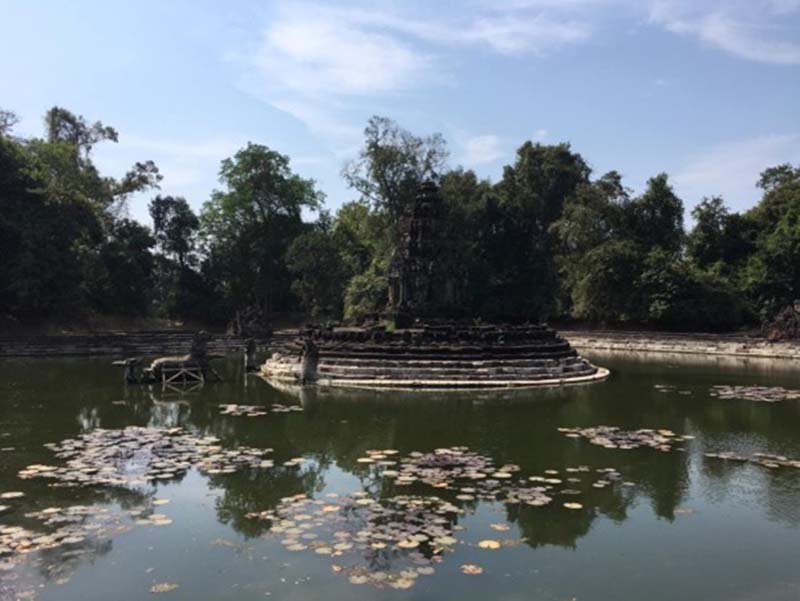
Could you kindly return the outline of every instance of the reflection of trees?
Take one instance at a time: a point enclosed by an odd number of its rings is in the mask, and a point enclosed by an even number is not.
[[[685,502],[690,484],[690,463],[694,462],[710,494],[728,495],[731,483],[748,469],[758,478],[759,501],[771,518],[795,525],[800,521],[797,511],[787,511],[800,494],[796,473],[702,459],[702,452],[728,450],[749,454],[755,451],[798,455],[796,427],[800,419],[800,403],[762,404],[706,398],[708,388],[715,384],[763,383],[763,374],[700,366],[596,361],[612,368],[612,378],[606,382],[584,386],[508,392],[420,393],[332,390],[313,387],[276,390],[256,376],[244,374],[239,356],[219,368],[226,381],[179,394],[156,387],[123,385],[121,372],[109,367],[109,358],[0,363],[0,421],[13,436],[0,440],[0,446],[24,446],[32,450],[25,455],[5,454],[0,469],[0,490],[18,490],[16,471],[30,463],[52,463],[52,455],[40,445],[79,435],[83,424],[116,429],[132,424],[158,426],[181,425],[196,434],[218,436],[223,446],[273,447],[276,468],[209,477],[210,484],[222,491],[217,503],[218,518],[246,536],[257,536],[268,525],[243,515],[275,507],[281,497],[301,493],[312,495],[323,489],[327,469],[334,464],[358,478],[370,494],[381,499],[394,494],[424,492],[413,487],[400,489],[374,475],[375,467],[357,462],[367,449],[395,448],[402,454],[458,444],[494,458],[496,464],[517,463],[525,475],[540,475],[546,470],[588,464],[592,469],[613,466],[637,486],[632,489],[589,490],[577,497],[556,496],[551,507],[507,506],[508,519],[517,523],[530,544],[572,546],[589,531],[597,516],[624,521],[632,501],[630,491],[648,500],[657,516],[673,520],[675,508]],[[603,424],[625,428],[660,427],[700,436],[686,445],[687,452],[660,453],[649,449],[626,451],[601,449],[585,441],[567,439],[556,430],[561,426],[592,426]],[[70,502],[125,502],[121,491],[39,489],[31,482],[30,499],[46,498],[48,504],[69,498]],[[220,416],[218,404],[290,404],[300,401],[305,413],[271,414],[263,418]],[[654,383],[688,387],[693,395],[656,392]],[[312,460],[298,470],[282,468],[282,462],[301,454]],[[560,505],[569,499],[583,503],[585,509],[562,515]],[[775,374],[775,385],[798,387],[783,375]],[[429,490],[425,493],[449,498],[452,491]]]
[[[98,537],[92,537],[77,545],[73,544],[68,547],[60,547],[53,549],[42,550],[34,560],[41,577],[46,581],[56,581],[71,576],[82,563],[93,563],[98,559],[110,553],[113,547],[113,542],[110,538]]]
[[[209,483],[212,488],[223,488],[223,493],[216,501],[217,518],[223,523],[228,524],[238,532],[248,537],[258,536],[268,530],[270,526],[269,522],[244,517],[249,513],[257,512],[275,508],[283,497],[304,493],[310,497],[322,489],[324,483],[322,477],[327,467],[315,463],[298,469],[278,467],[267,470],[256,470],[224,476],[212,476]]]

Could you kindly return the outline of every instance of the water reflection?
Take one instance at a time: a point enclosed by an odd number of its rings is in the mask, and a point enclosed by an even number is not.
[[[800,458],[800,402],[765,404],[714,399],[707,395],[712,385],[764,383],[796,387],[793,373],[752,361],[701,365],[674,360],[657,364],[618,360],[606,355],[592,360],[611,366],[613,375],[607,382],[581,387],[495,393],[428,394],[327,390],[310,387],[272,387],[256,376],[245,374],[238,359],[227,366],[225,382],[196,389],[163,389],[159,386],[125,386],[105,360],[11,361],[0,362],[0,447],[14,449],[0,454],[0,491],[24,490],[25,503],[0,516],[2,525],[26,524],[24,513],[58,505],[99,504],[125,509],[149,505],[156,490],[171,490],[185,505],[172,501],[179,520],[181,510],[209,499],[216,522],[258,545],[270,544],[269,521],[247,519],[249,513],[277,510],[284,498],[300,494],[320,500],[333,490],[342,493],[364,490],[373,498],[385,501],[402,491],[359,460],[369,449],[397,449],[401,454],[462,445],[493,458],[496,464],[515,463],[526,476],[583,464],[595,469],[614,467],[631,485],[597,490],[581,486],[580,496],[559,496],[547,507],[456,500],[457,491],[410,488],[409,494],[437,494],[466,511],[459,523],[470,529],[485,527],[489,520],[506,519],[529,549],[578,549],[600,522],[622,526],[645,508],[665,524],[682,524],[689,511],[723,520],[714,508],[725,506],[731,518],[761,533],[770,523],[786,529],[800,526],[800,472],[734,464],[705,458],[707,452],[771,453]],[[51,489],[41,482],[19,481],[16,472],[33,463],[50,463],[53,457],[41,446],[99,428],[122,428],[127,426],[182,427],[197,436],[217,436],[224,447],[247,446],[274,449],[276,468],[174,480],[155,489]],[[611,424],[627,429],[654,427],[697,436],[680,452],[607,450],[561,436],[558,427],[585,427]],[[54,550],[42,552],[37,578],[54,583],[78,566],[115,554],[111,538],[83,552],[65,556]],[[219,404],[263,405],[300,403],[305,411],[252,418],[220,415]],[[299,455],[307,459],[301,467],[283,467],[283,462]],[[562,509],[563,502],[576,500],[584,506],[579,512]],[[783,553],[798,550],[787,542],[778,547]],[[674,391],[661,392],[655,385],[675,385]],[[178,521],[158,535],[168,538]],[[777,544],[774,534],[761,545]],[[211,552],[201,548],[192,551],[201,555]],[[736,521],[722,523],[735,529]]]

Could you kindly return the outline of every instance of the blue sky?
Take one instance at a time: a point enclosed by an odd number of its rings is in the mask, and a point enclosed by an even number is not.
[[[528,139],[551,143],[567,141],[590,162],[597,176],[610,169],[620,170],[627,185],[639,192],[647,178],[665,170],[689,209],[705,195],[721,194],[734,209],[746,209],[759,199],[754,183],[761,169],[782,162],[800,162],[800,0],[483,0],[399,2],[136,1],[0,1],[0,106],[22,116],[18,134],[41,135],[41,116],[54,103],[119,129],[120,143],[99,145],[94,156],[101,169],[120,175],[135,160],[153,159],[165,174],[161,193],[183,195],[198,209],[217,185],[218,162],[251,140],[290,155],[294,171],[317,180],[331,210],[355,197],[339,176],[343,163],[355,156],[366,120],[373,114],[387,115],[417,134],[441,132],[449,142],[451,166],[464,165],[495,181],[520,144]],[[130,214],[146,222],[148,195],[131,199]]]

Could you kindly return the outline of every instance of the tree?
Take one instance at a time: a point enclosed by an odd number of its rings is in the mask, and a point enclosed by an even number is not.
[[[487,259],[486,246],[491,237],[486,219],[487,207],[492,195],[492,186],[488,180],[482,180],[471,170],[456,169],[445,172],[440,179],[441,196],[445,205],[442,218],[443,229],[436,278],[444,286],[452,286],[451,305],[446,312],[456,316],[472,317],[487,314],[492,303],[486,283],[492,279],[492,266]]]
[[[303,229],[301,216],[304,209],[317,211],[324,196],[315,189],[314,180],[304,179],[292,172],[289,163],[289,158],[261,145],[250,143],[232,157],[221,161],[220,180],[225,190],[215,190],[210,200],[205,203],[200,217],[202,234],[208,257],[205,272],[218,282],[217,288],[233,308],[254,303],[262,305],[265,310],[290,308],[290,277],[285,265],[285,255],[290,243]]]
[[[149,206],[149,212],[154,225],[154,234],[160,248],[165,254],[174,256],[181,268],[186,266],[188,257],[195,247],[195,237],[200,225],[198,218],[191,209],[187,201],[183,197],[162,196],[158,195],[152,200]]]
[[[348,275],[333,233],[331,220],[327,213],[323,213],[318,221],[305,232],[296,237],[289,246],[286,257],[287,266],[293,276],[292,289],[309,315],[316,319],[341,317],[344,290]]]
[[[122,219],[114,223],[107,239],[99,249],[94,271],[86,280],[92,306],[105,314],[145,316],[150,310],[152,299],[154,260],[151,250],[155,244],[155,240],[148,228],[131,219]]]
[[[668,182],[668,176],[663,173],[648,180],[645,192],[626,207],[627,225],[633,238],[642,246],[657,247],[674,254],[679,253],[682,247],[684,235],[683,224],[683,203],[674,193]]]
[[[703,200],[692,210],[692,215],[695,220],[695,225],[687,239],[687,251],[689,256],[693,258],[700,267],[707,267],[723,259],[724,253],[724,239],[726,227],[730,215],[721,197],[703,198]]]
[[[140,226],[119,217],[128,194],[157,186],[160,176],[153,162],[138,163],[120,180],[101,175],[91,159],[92,146],[104,140],[117,141],[116,131],[99,123],[92,124],[62,108],[54,107],[45,116],[46,138],[21,139],[7,135],[16,118],[10,113],[3,112],[0,154],[0,207],[4,269],[0,269],[0,286],[4,305],[17,315],[31,317],[67,315],[93,309],[140,313],[147,310],[149,300],[147,282],[151,257],[147,241],[150,235]]]
[[[9,136],[15,125],[19,122],[19,118],[14,112],[0,109],[0,137]]]
[[[580,184],[588,182],[590,168],[579,154],[572,152],[568,144],[546,146],[528,141],[517,150],[515,163],[504,168],[502,180],[495,186],[497,205],[489,210],[488,223],[492,233],[491,239],[487,240],[494,279],[491,296],[503,299],[502,313],[506,317],[532,319],[543,319],[557,310],[557,272],[553,252],[556,241],[549,228],[561,216],[565,200],[574,194]]]
[[[362,199],[377,209],[388,211],[393,223],[413,201],[421,183],[429,179],[435,180],[442,171],[448,155],[443,137],[439,133],[424,137],[418,137],[403,129],[395,122],[385,117],[373,116],[364,131],[365,140],[358,159],[346,165],[342,173],[348,184],[361,194]]]
[[[41,178],[42,168],[36,155],[20,142],[0,137],[0,253],[4,259],[0,263],[0,297],[4,310],[16,315],[27,317],[49,314],[54,316],[68,314],[76,310],[83,301],[83,284],[82,257],[102,240],[102,225],[88,204],[63,201],[48,197],[44,183]]]
[[[67,202],[87,203],[105,218],[112,219],[123,212],[126,200],[131,194],[158,187],[162,177],[152,161],[136,162],[121,180],[101,176],[91,159],[91,152],[96,144],[103,141],[118,142],[117,131],[99,122],[89,125],[85,119],[59,107],[52,107],[44,117],[48,138],[28,140],[28,146],[38,159],[41,169],[39,176],[44,183],[47,197]]]
[[[589,307],[589,295],[603,294],[607,286],[599,290],[591,289],[607,271],[597,270],[595,263],[585,260],[592,252],[592,261],[607,262],[609,257],[619,256],[630,265],[631,246],[619,246],[599,253],[605,244],[626,239],[625,222],[625,212],[630,205],[630,191],[623,186],[620,174],[612,171],[593,182],[578,184],[574,194],[564,202],[562,216],[551,225],[549,230],[556,240],[554,247],[555,259],[559,275],[564,311],[576,317],[613,321],[611,314],[616,306],[618,314],[622,313],[618,300],[631,295],[632,280],[615,282],[617,288],[613,291],[618,294],[617,300],[609,299],[599,305],[605,308],[595,311]],[[629,309],[625,308],[624,313],[629,314]]]
[[[641,309],[643,301],[639,293],[637,283],[643,268],[644,257],[636,244],[629,240],[615,238],[590,250],[581,260],[583,268],[573,276],[570,288],[573,316],[590,322],[615,323],[635,322],[641,320]]]

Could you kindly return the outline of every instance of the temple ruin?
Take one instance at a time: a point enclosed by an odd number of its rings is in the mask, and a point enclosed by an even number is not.
[[[397,239],[389,270],[388,304],[384,313],[385,323],[359,327],[336,327],[308,326],[300,330],[295,338],[267,360],[260,373],[271,381],[359,388],[468,389],[513,388],[590,382],[604,379],[609,373],[585,360],[555,331],[542,324],[485,324],[470,320],[449,320],[445,313],[455,301],[455,288],[443,274],[437,273],[437,256],[441,249],[442,201],[435,183],[427,182],[421,186],[415,201],[400,220]]]

